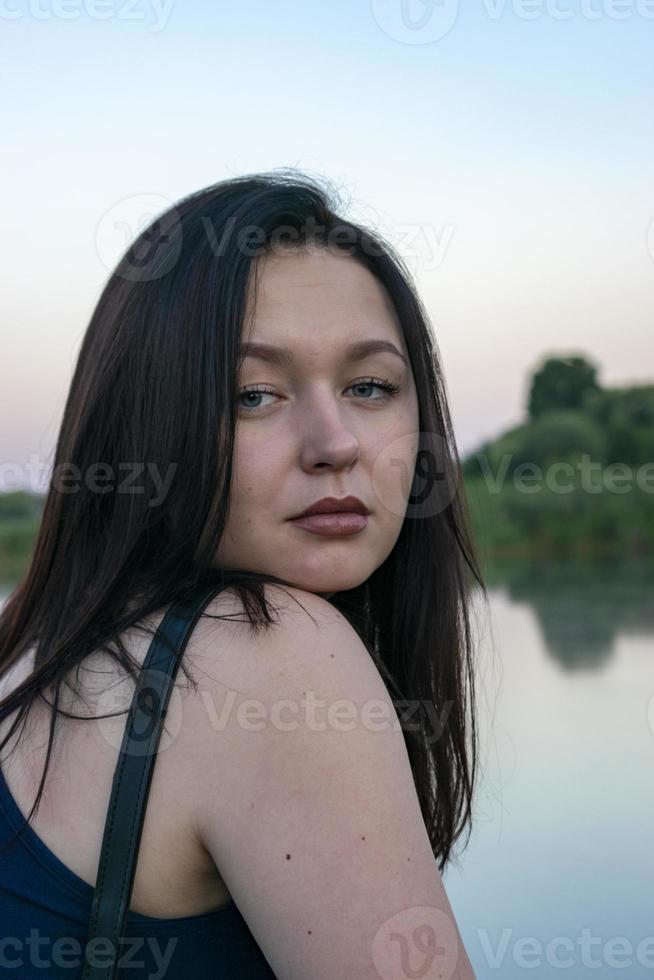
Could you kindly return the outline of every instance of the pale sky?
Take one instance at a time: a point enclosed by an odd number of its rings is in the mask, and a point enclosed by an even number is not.
[[[460,453],[523,419],[528,375],[547,353],[582,353],[597,362],[603,385],[652,382],[654,372],[654,2],[642,0],[481,0],[457,6],[456,0],[239,0],[135,0],[0,0],[0,36],[4,195],[0,293],[2,354],[0,490],[26,484],[42,490],[79,344],[111,264],[127,244],[120,221],[138,228],[139,216],[222,178],[290,165],[333,181],[351,206],[349,213],[384,232],[405,256],[430,314],[442,357]]]

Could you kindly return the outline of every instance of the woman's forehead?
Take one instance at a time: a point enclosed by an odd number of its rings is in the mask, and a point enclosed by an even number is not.
[[[338,343],[340,335],[351,338],[371,334],[389,340],[397,340],[400,333],[399,322],[391,301],[382,284],[359,261],[348,256],[335,255],[328,250],[268,255],[257,275],[256,296],[250,306],[251,340],[279,342],[279,337],[292,332],[296,344],[318,332],[327,342],[331,338]],[[278,341],[271,340],[271,335],[277,335]]]

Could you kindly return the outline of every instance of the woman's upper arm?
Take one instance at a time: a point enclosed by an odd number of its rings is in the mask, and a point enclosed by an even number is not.
[[[280,980],[377,980],[381,977],[473,978],[428,839],[417,798],[403,736],[391,698],[367,650],[345,618],[320,596],[291,589],[318,622],[289,602],[274,627],[254,638],[246,632],[225,651],[217,649],[210,688],[203,696],[207,719],[196,724],[199,770],[203,772],[197,829],[262,951]]]

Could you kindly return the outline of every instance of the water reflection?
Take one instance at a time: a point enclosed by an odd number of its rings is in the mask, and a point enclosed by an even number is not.
[[[603,980],[620,976],[636,980],[654,975],[654,849],[651,844],[654,792],[654,566],[644,563],[511,565],[487,570],[490,602],[478,648],[478,709],[481,758],[471,843],[444,872],[445,884],[479,980],[570,977]]]
[[[515,564],[495,567],[489,570],[488,580],[495,588],[504,590],[513,603],[526,603],[534,613],[546,652],[567,671],[586,670],[600,670],[606,666],[614,652],[617,633],[654,634],[654,565],[650,562],[611,562],[602,563],[548,562],[526,565]]]

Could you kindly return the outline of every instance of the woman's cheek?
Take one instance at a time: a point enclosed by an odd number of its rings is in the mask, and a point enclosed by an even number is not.
[[[414,476],[417,450],[417,435],[413,432],[406,432],[386,442],[374,459],[372,469],[372,480],[375,497],[388,512],[389,524],[395,519],[403,520]]]

